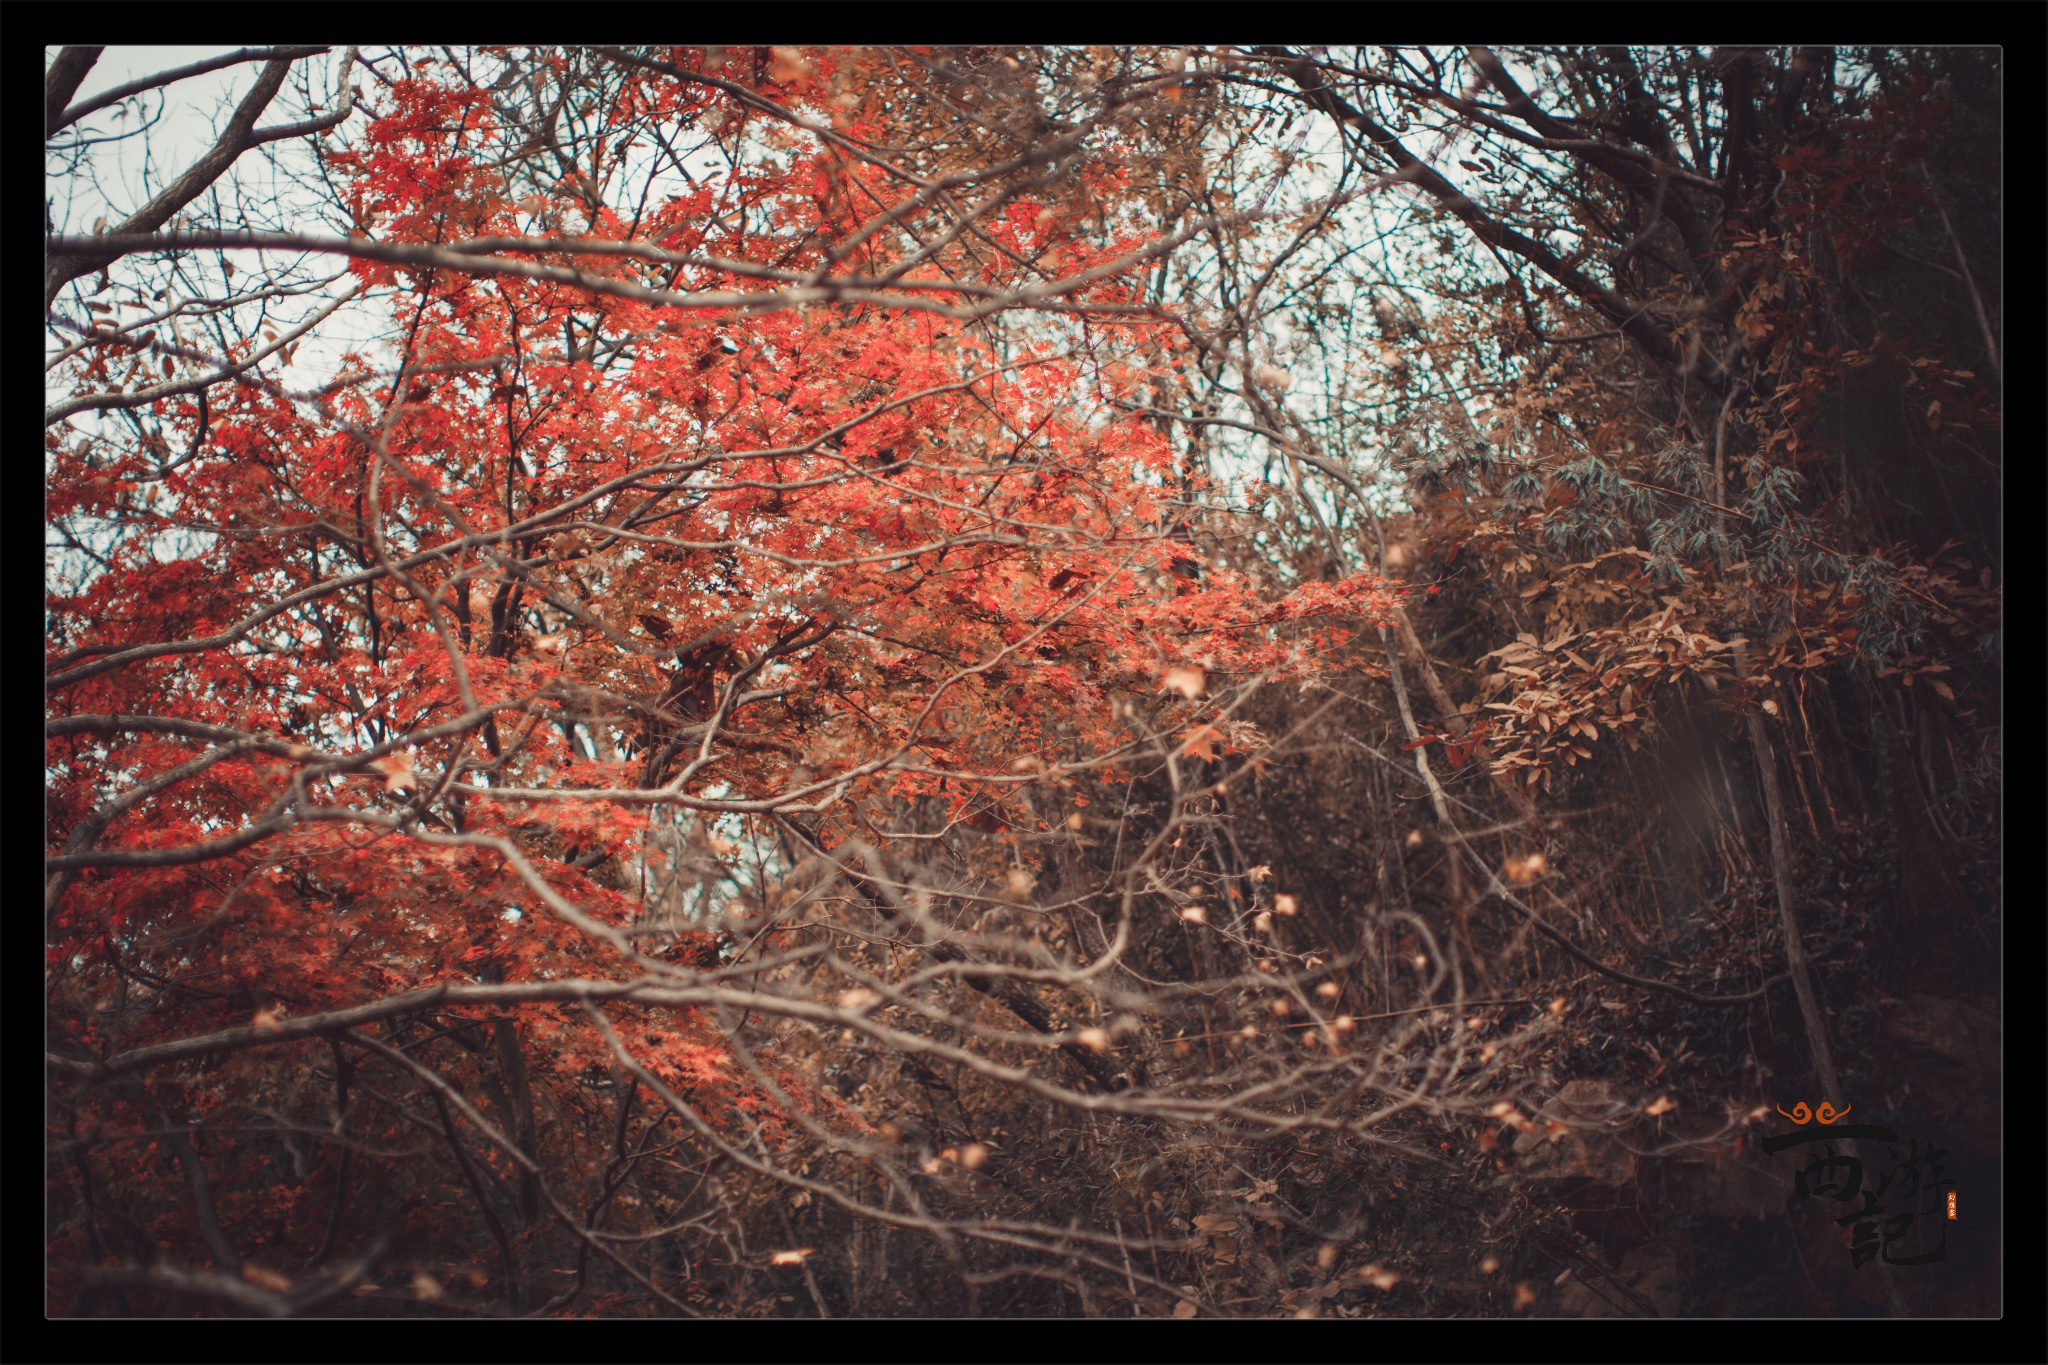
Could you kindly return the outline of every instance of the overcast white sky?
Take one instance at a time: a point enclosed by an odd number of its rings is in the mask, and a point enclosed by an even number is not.
[[[235,49],[225,46],[107,46],[93,69],[89,71],[75,98],[87,98],[132,79],[155,72],[185,65]],[[250,67],[239,67],[213,76],[194,78],[203,81],[248,71]],[[55,50],[46,50],[46,65]]]

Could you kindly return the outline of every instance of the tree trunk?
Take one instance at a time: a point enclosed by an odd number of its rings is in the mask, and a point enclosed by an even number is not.
[[[521,1152],[537,1159],[536,1143],[537,1129],[531,1083],[516,1023],[502,1018],[493,1025],[496,1056],[505,1082],[509,1113],[508,1135]],[[541,1209],[540,1178],[535,1170],[522,1166],[515,1171],[515,1187],[519,1217],[524,1228],[530,1228],[538,1222]]]

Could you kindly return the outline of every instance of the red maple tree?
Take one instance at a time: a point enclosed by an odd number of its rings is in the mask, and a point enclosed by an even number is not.
[[[361,343],[259,330],[227,341],[211,376],[165,339],[88,335],[62,371],[98,429],[58,428],[48,450],[50,517],[116,528],[90,568],[51,591],[47,795],[50,1046],[91,1210],[52,1253],[80,1267],[120,1255],[145,1269],[87,1281],[113,1294],[148,1286],[305,1309],[359,1282],[369,1259],[402,1245],[420,1298],[487,1277],[522,1310],[566,1307],[537,1260],[608,1258],[659,1296],[680,1303],[595,1233],[624,1171],[631,1097],[648,1086],[731,1160],[763,1159],[801,1127],[866,1132],[867,1119],[765,1044],[735,1056],[732,1019],[771,1000],[762,973],[804,951],[797,866],[879,844],[888,812],[921,808],[989,836],[1046,827],[1029,793],[1111,778],[1136,745],[1212,765],[1244,737],[1214,699],[1231,684],[1331,667],[1349,630],[1393,601],[1375,577],[1307,582],[1281,598],[1191,548],[1181,466],[1143,399],[1187,344],[1146,293],[1170,237],[1148,221],[1116,130],[1041,133],[1017,156],[965,144],[891,153],[882,92],[932,94],[877,53],[775,50],[766,63],[683,52],[615,54],[574,92],[575,144],[536,107],[523,127],[480,72],[420,59],[369,95],[365,130],[318,158],[351,235],[118,231],[100,268],[144,279],[141,251],[222,249],[224,281],[326,254]],[[650,175],[622,194],[633,143],[715,126],[732,168],[714,181]],[[1046,1000],[998,980],[979,985],[1084,1064],[1058,1085],[1115,1086]],[[234,1142],[229,1115],[303,1111],[324,1090],[332,1141]],[[840,983],[772,997],[783,1015],[891,1034]],[[679,914],[661,889],[693,857],[730,876],[719,911]],[[292,348],[327,345],[333,377],[308,392],[292,387]],[[569,57],[540,54],[510,77],[567,78]],[[896,891],[878,875],[862,891],[885,919]],[[551,1219],[571,1235],[552,1254],[533,1241]],[[108,432],[112,411],[138,418],[135,440]],[[926,937],[934,962],[973,954]]]

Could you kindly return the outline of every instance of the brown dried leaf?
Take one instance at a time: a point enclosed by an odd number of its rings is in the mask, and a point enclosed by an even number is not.
[[[394,794],[417,787],[413,754],[402,751],[372,761],[370,766],[385,776],[386,791]]]
[[[249,1262],[242,1267],[241,1276],[247,1283],[278,1293],[288,1293],[293,1287],[293,1281],[287,1276],[276,1270]]]

